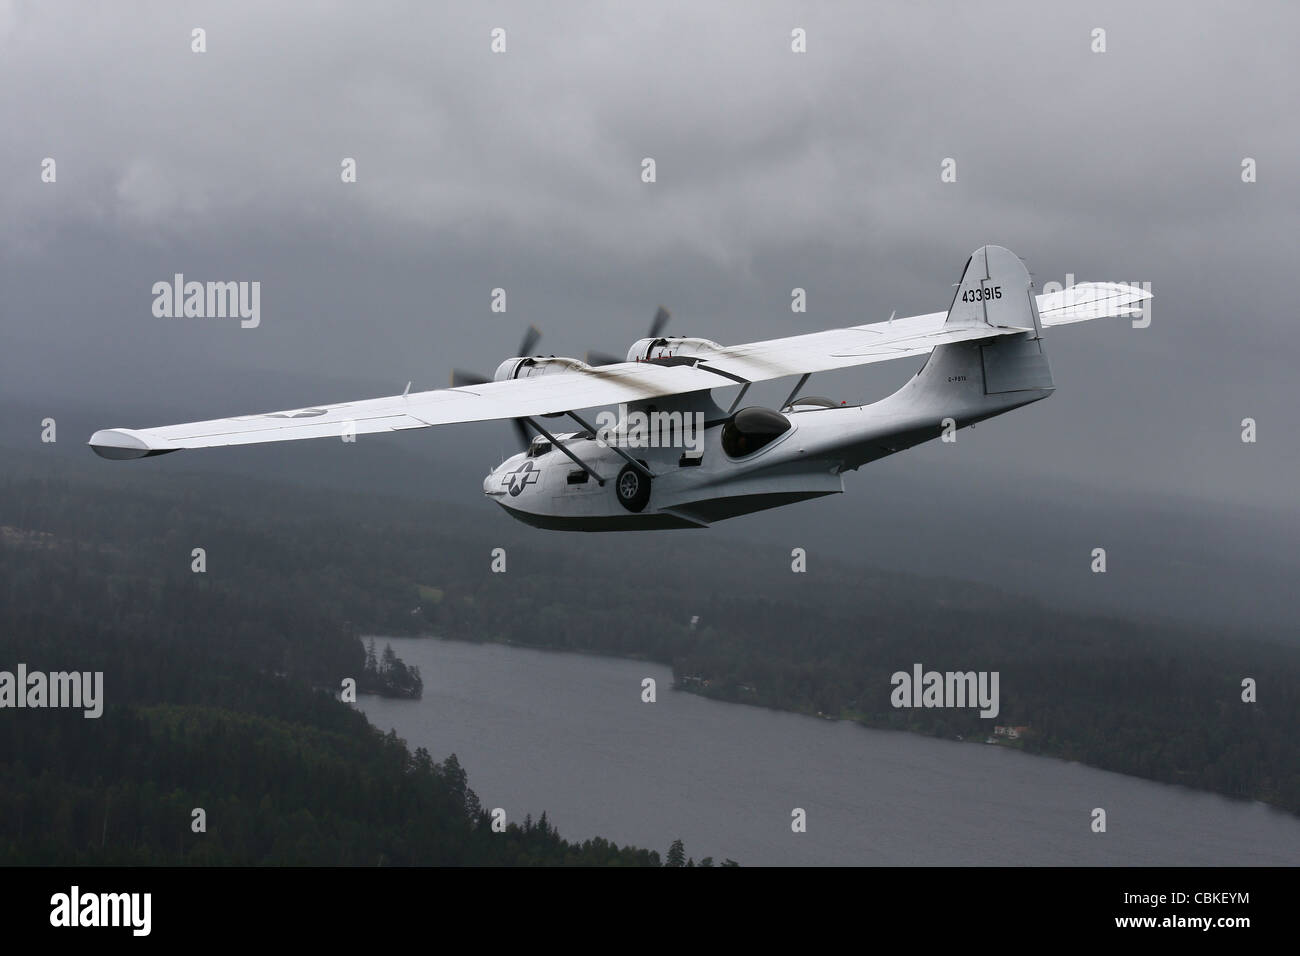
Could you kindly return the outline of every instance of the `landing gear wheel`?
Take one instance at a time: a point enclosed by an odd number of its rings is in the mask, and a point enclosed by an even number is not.
[[[616,494],[620,503],[628,510],[632,512],[641,512],[649,502],[651,491],[651,479],[630,464],[626,464],[618,474],[615,484]]]

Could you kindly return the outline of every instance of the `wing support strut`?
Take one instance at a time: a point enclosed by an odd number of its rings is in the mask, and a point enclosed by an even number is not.
[[[654,474],[645,466],[631,456],[619,445],[606,443],[606,446],[613,450],[633,468],[648,478],[655,478]],[[566,413],[581,427],[588,432],[595,438],[597,432],[579,416],[573,410]],[[571,453],[569,457],[574,457]]]
[[[728,415],[733,413],[744,397],[751,384],[747,382],[741,389],[730,406],[727,410]]]
[[[604,479],[543,427],[533,419],[525,416],[518,419],[537,431],[551,442],[552,446],[560,450],[591,477],[596,480],[599,485],[603,487],[605,483]]]
[[[806,383],[810,377],[811,373],[806,373],[798,381],[785,401],[778,407],[783,409],[790,405],[795,399],[800,391]]]

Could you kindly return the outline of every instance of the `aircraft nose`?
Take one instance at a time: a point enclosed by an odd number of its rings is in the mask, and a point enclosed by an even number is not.
[[[483,479],[483,491],[486,495],[491,493],[494,477],[494,473],[490,473]]]

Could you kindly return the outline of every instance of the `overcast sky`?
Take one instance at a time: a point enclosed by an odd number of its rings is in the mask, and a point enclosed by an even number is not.
[[[1020,483],[1172,493],[1225,509],[1250,505],[1293,512],[1300,459],[1294,424],[1297,358],[1297,56],[1300,15],[1293,4],[1061,4],[459,3],[0,3],[0,289],[4,290],[0,395],[52,408],[94,401],[106,426],[144,426],[397,392],[407,383],[440,387],[453,366],[491,371],[535,322],[547,353],[621,352],[642,334],[659,302],[674,310],[673,330],[733,343],[944,309],[967,255],[985,241],[1007,245],[1024,258],[1040,284],[1067,278],[1150,282],[1155,297],[1148,329],[1117,319],[1052,330],[1046,340],[1059,391],[1051,399],[961,434],[961,473],[1000,489]],[[260,280],[261,324],[153,317],[151,286],[179,271],[194,280]],[[913,362],[817,377],[809,391],[850,399],[879,398],[916,370]],[[500,425],[455,430],[455,439],[493,466]],[[901,467],[954,468],[949,448],[918,448]],[[790,312],[792,287],[808,289],[808,313]],[[1258,444],[1240,442],[1242,418],[1258,420]],[[507,289],[507,314],[489,312],[491,289]],[[356,158],[358,182],[340,182],[343,158]],[[657,183],[641,182],[642,158],[656,159]],[[791,52],[793,28],[807,30],[807,53]],[[492,54],[490,30],[505,29],[506,53]],[[1242,183],[1243,158],[1257,161],[1258,182]],[[791,385],[781,381],[759,395],[775,404]],[[56,160],[57,182],[41,182],[43,158]],[[939,181],[946,157],[956,159],[957,182]],[[206,30],[206,53],[191,52],[193,28]],[[1093,29],[1105,29],[1106,53],[1093,52]]]

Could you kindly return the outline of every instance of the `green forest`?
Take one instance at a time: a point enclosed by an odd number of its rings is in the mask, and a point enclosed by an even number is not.
[[[309,526],[263,521],[241,525],[234,510],[201,512],[217,551],[244,546],[238,573],[193,573],[187,546],[179,563],[169,559],[177,540],[184,540],[185,502],[40,481],[3,484],[0,500],[0,669],[103,671],[104,715],[88,720],[81,710],[6,709],[0,720],[0,864],[79,865],[662,865],[660,853],[595,839],[566,842],[541,813],[494,831],[454,753],[441,761],[377,730],[336,696],[341,674],[362,677],[368,654],[354,630],[365,609],[344,620],[309,574],[276,574],[273,564],[300,565],[295,549],[312,537]],[[400,668],[407,683],[394,691],[412,697],[410,675],[389,649],[377,663],[377,680]],[[400,586],[385,594],[389,604],[406,597]]]
[[[0,730],[0,861],[15,863],[661,864],[660,853],[592,840],[568,844],[540,815],[495,834],[453,756],[440,761],[374,729],[335,695],[346,676],[368,689],[418,697],[419,676],[362,642],[362,634],[429,635],[638,657],[670,664],[681,688],[724,699],[952,738],[985,740],[995,723],[1029,728],[1012,746],[1300,811],[1300,649],[1274,635],[1234,635],[1063,612],[981,586],[826,564],[813,573],[792,574],[787,550],[730,552],[667,535],[581,536],[582,548],[549,534],[512,538],[506,574],[490,570],[500,527],[479,528],[430,502],[352,496],[267,482],[224,484],[211,476],[177,475],[135,483],[16,475],[0,484],[0,668],[104,670],[108,705],[98,721],[74,712],[9,711]],[[998,670],[1002,709],[995,722],[968,710],[891,708],[889,675],[916,662],[938,670]],[[1258,680],[1258,703],[1241,701],[1241,680]],[[207,833],[192,832],[191,814],[206,810]],[[192,571],[194,547],[204,548],[205,571]],[[695,863],[675,846],[668,862]]]

